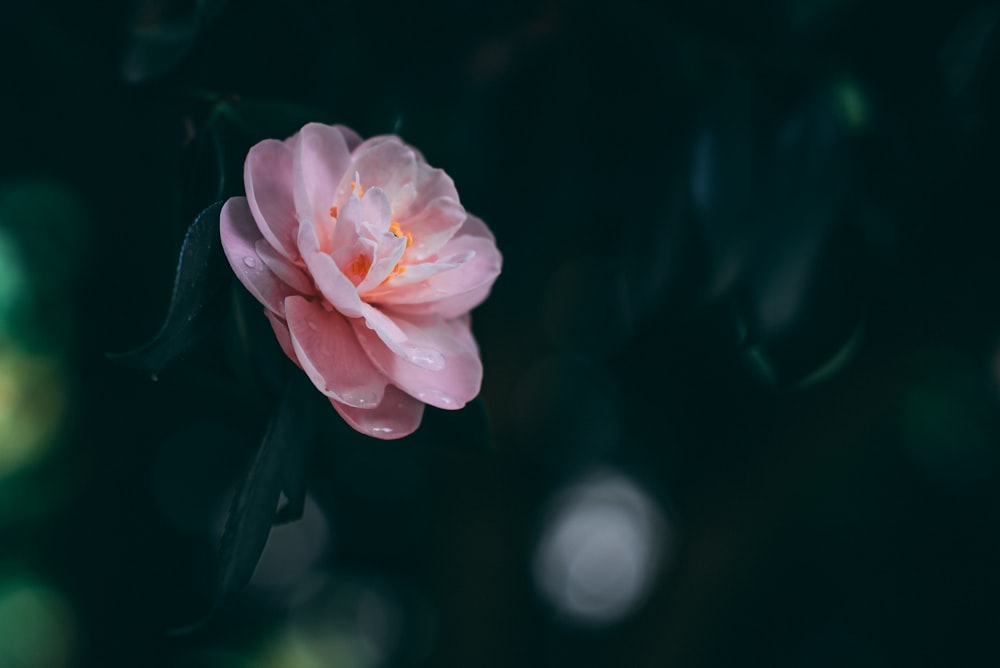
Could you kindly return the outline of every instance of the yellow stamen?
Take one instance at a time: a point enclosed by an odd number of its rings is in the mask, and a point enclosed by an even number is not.
[[[387,277],[383,280],[383,284],[387,282],[394,277],[403,273],[406,271],[406,267],[399,263],[393,269]]]
[[[362,254],[359,254],[349,265],[347,269],[350,274],[362,280],[367,274],[371,266],[370,260]]]
[[[394,221],[390,221],[389,231],[398,238],[405,236],[406,238],[406,247],[408,248],[412,243],[412,235],[408,232],[403,232],[398,222]]]
[[[359,199],[363,197],[364,191],[359,181],[351,180],[350,187],[352,191],[356,192]]]
[[[336,219],[338,216],[339,212],[338,207],[334,206],[332,206],[329,211],[330,217]]]

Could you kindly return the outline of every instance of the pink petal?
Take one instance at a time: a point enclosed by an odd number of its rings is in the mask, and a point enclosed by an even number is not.
[[[421,212],[430,202],[439,197],[448,197],[457,202],[459,198],[450,177],[441,170],[430,167],[416,150],[404,144],[396,136],[379,136],[368,139],[353,151],[354,161],[350,171],[344,177],[338,192],[343,193],[355,176],[353,172],[357,172],[363,187],[377,186],[385,190],[395,218],[400,221]]]
[[[361,220],[368,224],[375,233],[379,235],[389,233],[392,215],[390,204],[384,190],[378,186],[373,186],[366,189],[361,200]]]
[[[492,289],[492,282],[463,293],[426,302],[392,304],[391,309],[395,312],[408,315],[432,315],[448,319],[458,317],[469,312],[485,301]]]
[[[284,315],[284,298],[296,293],[293,288],[278,278],[267,266],[257,253],[256,245],[261,239],[261,233],[254,221],[246,198],[235,197],[229,199],[224,205],[220,214],[220,235],[224,251],[228,261],[236,276],[252,295],[267,308],[279,315]]]
[[[481,237],[489,240],[495,244],[496,240],[492,232],[481,219],[471,214],[468,214],[456,236],[470,236]]]
[[[363,141],[361,137],[353,130],[343,125],[338,124],[331,127],[339,131],[344,138],[349,150],[353,152]]]
[[[365,327],[375,333],[385,346],[396,355],[404,358],[412,364],[431,371],[443,369],[446,360],[437,350],[431,347],[417,345],[410,341],[408,336],[393,319],[377,308],[364,304],[362,308],[364,323]]]
[[[271,325],[277,340],[283,352],[298,366],[302,366],[298,360],[296,355],[287,323],[280,317],[270,311],[265,309],[264,313]]]
[[[340,209],[331,240],[329,251],[353,246],[362,234],[362,207],[360,199],[352,195],[343,204]]]
[[[351,154],[345,135],[339,128],[311,122],[303,127],[297,135],[297,149],[294,156],[294,204],[300,220],[310,220],[316,225],[320,235],[324,234],[328,227],[332,229],[332,219],[330,209],[337,204],[336,197],[337,188],[351,164]]]
[[[353,153],[353,161],[348,173],[344,177],[342,187],[349,187],[350,181],[355,180],[355,171],[360,178],[360,184],[364,190],[374,186],[382,188],[387,194],[391,202],[397,192],[406,184],[413,183],[417,175],[417,157],[414,151],[402,143],[397,136],[376,136],[361,143]]]
[[[474,257],[474,252],[466,251],[429,262],[413,264],[404,263],[405,271],[396,275],[389,281],[381,285],[377,289],[370,291],[371,301],[380,301],[383,295],[398,293],[404,286],[421,285],[428,279],[439,274],[459,268]]]
[[[382,399],[387,380],[373,365],[361,347],[347,319],[337,312],[325,310],[319,303],[310,301],[300,296],[287,298],[285,307],[288,327],[296,357],[314,385],[326,395],[344,404],[360,408],[374,408]]]
[[[486,298],[502,268],[502,258],[488,230],[480,220],[470,216],[457,236],[447,243],[441,251],[451,253],[456,258],[471,255],[470,259],[453,268],[433,274],[419,281],[397,281],[396,277],[385,283],[377,293],[369,296],[371,301],[405,313],[418,314],[435,314],[445,318],[455,317],[476,307]],[[409,266],[407,271],[398,278],[403,279],[412,274]]]
[[[316,287],[325,298],[342,314],[348,317],[360,317],[362,303],[354,285],[343,273],[328,253],[320,252],[314,226],[304,222],[299,228],[299,250]]]
[[[468,326],[460,321],[448,322],[435,317],[397,316],[391,318],[406,337],[407,345],[434,351],[444,359],[444,367],[437,370],[422,368],[391,351],[378,335],[359,320],[350,321],[359,341],[378,369],[384,373],[394,385],[423,402],[445,409],[458,409],[478,394],[482,378],[482,368],[477,349],[468,345],[468,338],[458,330]]]
[[[252,147],[247,156],[244,169],[245,188],[250,209],[263,236],[277,250],[291,260],[298,258],[295,246],[297,222],[295,203],[293,197],[293,155],[287,145],[278,140],[265,140]]]
[[[392,201],[394,214],[400,218],[405,219],[417,216],[426,208],[432,205],[436,200],[444,198],[459,202],[460,200],[452,179],[443,170],[431,167],[420,158],[417,165],[416,177],[409,185],[410,193],[400,193],[396,200]]]
[[[412,245],[406,256],[414,261],[423,261],[434,254],[458,232],[467,216],[465,210],[458,201],[450,197],[438,197],[430,202],[416,214],[408,217],[401,217],[399,223],[402,231],[411,234],[413,240]]]
[[[377,248],[375,254],[375,259],[366,277],[357,287],[359,294],[364,294],[370,290],[377,288],[389,277],[402,259],[406,249],[406,237],[397,238],[387,233],[383,241]]]
[[[389,384],[386,388],[383,400],[378,406],[372,409],[361,409],[344,405],[331,398],[331,403],[344,420],[354,429],[366,435],[385,440],[398,439],[413,433],[420,426],[425,404]]]
[[[311,295],[316,293],[312,283],[301,267],[290,261],[284,256],[279,253],[264,239],[259,239],[254,246],[259,257],[278,279],[287,284],[300,294]]]

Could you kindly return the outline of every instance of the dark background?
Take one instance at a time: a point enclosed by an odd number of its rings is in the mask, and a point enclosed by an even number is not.
[[[252,667],[375,666],[997,666],[1000,536],[1000,282],[998,212],[1000,5],[982,2],[929,3],[792,0],[643,3],[497,2],[379,3],[143,0],[83,3],[5,2],[0,27],[3,131],[0,173],[0,666],[19,668],[86,666]],[[453,177],[464,204],[492,227],[506,263],[491,297],[473,316],[486,371],[481,402],[459,414],[430,410],[418,435],[391,444],[366,439],[333,422],[324,429],[312,465],[311,498],[302,521],[276,529],[252,583],[200,631],[167,634],[202,617],[211,605],[216,545],[229,498],[274,405],[228,347],[227,324],[154,379],[104,357],[149,340],[164,319],[184,229],[217,195],[217,167],[204,139],[214,110],[250,110],[262,102],[346,124],[365,136],[395,131]],[[471,426],[485,411],[488,436]]]

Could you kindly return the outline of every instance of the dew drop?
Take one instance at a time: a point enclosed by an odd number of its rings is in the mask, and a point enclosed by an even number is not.
[[[436,350],[424,348],[414,348],[409,351],[407,356],[409,361],[415,365],[422,368],[433,371],[437,371],[443,369],[445,365],[445,360],[442,354]]]
[[[390,434],[395,432],[394,428],[390,426],[373,426],[368,429],[374,433],[386,434]]]
[[[254,268],[256,265],[256,259],[251,256],[247,256],[243,258],[244,264],[249,268]]]
[[[457,407],[458,403],[453,397],[439,390],[433,389],[420,391],[416,397],[423,402],[441,408],[448,409]]]
[[[373,408],[378,405],[378,397],[376,393],[370,391],[360,390],[343,393],[342,398],[343,401],[358,408]]]

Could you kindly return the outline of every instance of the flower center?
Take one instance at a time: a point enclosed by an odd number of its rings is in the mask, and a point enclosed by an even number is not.
[[[356,258],[349,263],[346,269],[356,286],[366,277],[371,267],[371,260],[363,254],[359,254]],[[413,241],[412,234],[403,230],[397,221],[390,220],[389,231],[397,238],[405,238],[406,247],[409,248]],[[360,177],[356,174],[355,179],[350,182],[350,188],[357,197],[362,198],[364,191],[360,182]],[[384,279],[383,283],[406,271],[406,267],[400,262],[397,263],[388,276]],[[336,220],[340,214],[337,206],[331,206],[328,213],[332,219]]]
[[[371,262],[364,254],[360,254],[348,265],[347,270],[351,277],[357,279],[355,284],[359,283],[366,277],[371,266]]]
[[[398,222],[394,221],[390,222],[389,230],[392,234],[398,238],[405,236],[406,238],[406,246],[407,248],[411,245],[413,240],[411,233],[407,232],[403,232]]]

